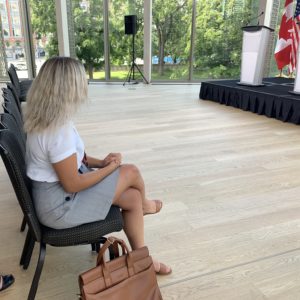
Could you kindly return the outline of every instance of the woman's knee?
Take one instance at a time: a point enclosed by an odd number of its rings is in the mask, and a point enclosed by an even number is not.
[[[124,175],[125,177],[126,178],[130,180],[134,180],[141,176],[139,169],[133,164],[125,164],[120,166],[120,174]]]

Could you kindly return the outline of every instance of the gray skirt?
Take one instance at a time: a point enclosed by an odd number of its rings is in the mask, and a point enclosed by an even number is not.
[[[105,219],[110,209],[115,192],[119,176],[119,168],[96,184],[86,189],[76,193],[69,193],[65,192],[60,182],[46,182],[32,181],[32,193],[34,204],[38,219],[44,225],[56,229],[61,229],[73,227],[87,223],[103,220]],[[82,165],[80,169],[81,173],[89,172],[92,170]]]

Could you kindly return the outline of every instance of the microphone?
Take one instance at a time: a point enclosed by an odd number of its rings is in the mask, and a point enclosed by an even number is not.
[[[249,20],[246,26],[247,26],[253,21],[259,18],[263,15],[264,15],[264,11],[263,10],[260,14],[253,18]],[[258,26],[259,24],[259,19],[257,24]]]

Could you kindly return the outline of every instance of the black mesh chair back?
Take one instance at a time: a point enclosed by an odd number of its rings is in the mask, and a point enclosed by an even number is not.
[[[19,111],[22,113],[22,110],[20,100],[18,96],[17,92],[15,88],[11,83],[7,83],[7,88],[2,88],[3,93],[3,97],[4,97],[11,100],[11,101],[13,100],[15,101]]]
[[[0,153],[8,174],[16,195],[18,201],[20,205],[22,210],[30,231],[33,237],[37,241],[41,241],[41,233],[40,224],[37,218],[33,204],[31,196],[31,181],[26,174],[25,153],[20,145],[20,143],[14,134],[9,130],[5,129],[0,131]]]
[[[5,129],[7,129],[11,131],[16,137],[20,143],[21,148],[24,155],[25,157],[26,149],[26,135],[24,131],[17,124],[15,118],[11,115],[7,113],[4,113],[0,114],[0,130]],[[26,220],[24,217],[23,219],[20,230],[22,233],[25,229],[26,225]]]
[[[4,101],[2,105],[3,107],[4,112],[9,114],[13,116],[18,126],[23,130],[23,119],[21,114],[18,109],[16,104],[14,101],[10,101],[5,98],[4,97]]]
[[[26,100],[27,93],[30,88],[33,81],[34,80],[24,80],[20,81],[17,74],[15,66],[12,64],[11,64],[8,70],[8,74],[10,78],[12,84],[15,88],[18,97],[21,102]]]
[[[11,130],[16,136],[20,141],[21,146],[25,154],[26,142],[26,135],[23,129],[23,123],[22,116],[21,105],[16,94],[16,91],[14,87],[11,83],[7,83],[7,88],[2,89],[3,93],[3,97],[5,102],[11,102],[12,104],[7,106],[12,106],[7,108],[10,110],[10,113],[1,114],[0,119],[0,129],[6,128]],[[25,218],[23,218],[21,228],[21,232],[25,231],[26,222]],[[7,112],[6,108],[3,110]],[[17,107],[16,110],[13,106]],[[17,116],[13,116],[13,114]]]
[[[0,113],[0,129],[9,129],[16,137],[20,142],[20,145],[23,152],[24,154],[26,151],[26,135],[24,131],[18,126],[14,117],[10,114],[6,113],[2,113],[1,115]]]
[[[18,94],[18,98],[20,96],[21,92],[20,82],[17,74],[15,66],[12,64],[10,64],[10,67],[8,69],[8,74],[12,84],[13,84]]]

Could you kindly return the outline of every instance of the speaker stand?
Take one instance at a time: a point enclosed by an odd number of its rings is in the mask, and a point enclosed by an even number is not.
[[[144,81],[148,84],[150,84],[144,76],[137,64],[135,62],[135,34],[133,34],[132,37],[132,59],[131,66],[128,72],[126,79],[123,84],[124,87],[126,83],[131,84],[138,84],[138,81],[135,80],[135,68],[137,69],[139,73],[142,77]]]

